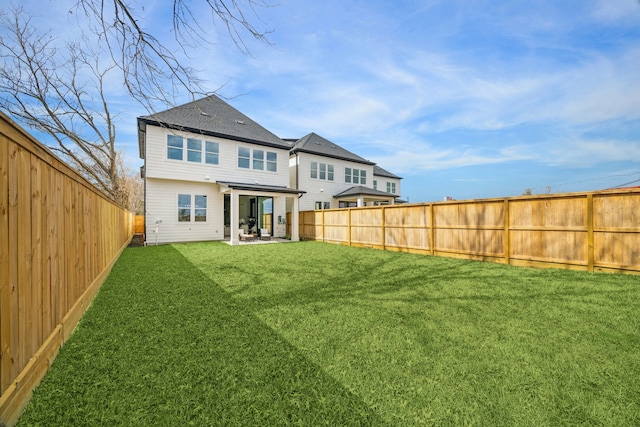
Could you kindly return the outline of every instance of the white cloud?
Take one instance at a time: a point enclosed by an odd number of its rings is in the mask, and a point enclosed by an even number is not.
[[[614,23],[615,21],[626,20],[635,18],[636,19],[640,17],[640,3],[636,0],[597,0],[593,12],[593,17],[600,21],[608,23]]]

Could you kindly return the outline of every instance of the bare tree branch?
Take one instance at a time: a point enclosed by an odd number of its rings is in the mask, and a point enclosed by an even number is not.
[[[0,106],[27,126],[50,135],[54,142],[50,147],[104,192],[116,200],[126,204],[125,171],[121,165],[122,157],[115,149],[116,130],[107,100],[105,82],[116,73],[131,97],[152,112],[160,104],[165,107],[174,105],[176,96],[208,94],[194,70],[156,36],[147,31],[132,0],[77,0],[72,13],[79,12],[86,20],[82,37],[64,46],[57,45],[51,31],[39,31],[22,9],[0,11],[0,24],[4,30],[0,35]],[[269,45],[269,31],[260,31],[253,22],[263,24],[258,15],[258,9],[272,7],[266,0],[172,0],[174,38],[188,57],[188,49],[204,43],[213,45],[215,41],[211,28],[222,25],[238,50],[250,56],[250,51],[245,36]],[[203,10],[211,12],[209,17]]]
[[[27,125],[52,136],[56,144],[50,147],[105,193],[118,201],[119,187],[115,141],[116,136],[111,114],[105,99],[103,81],[115,66],[101,66],[99,59],[99,52],[90,50],[85,39],[69,44],[63,51],[53,47],[53,39],[50,33],[39,33],[19,9],[11,17],[4,13],[0,18],[1,25],[6,29],[5,36],[0,37],[0,47],[3,52],[0,65],[0,91],[4,94],[0,99],[0,107],[22,120]],[[98,97],[101,101],[96,103],[93,97]]]
[[[125,86],[133,98],[153,111],[153,104],[172,105],[176,94],[188,93],[193,96],[207,93],[195,71],[189,67],[154,35],[144,30],[136,11],[130,2],[123,0],[77,0],[76,10],[81,11],[92,24],[91,29],[107,47],[114,63],[121,69]],[[257,21],[263,24],[258,15],[258,9],[274,7],[265,0],[203,0],[194,4],[185,0],[173,0],[173,32],[175,40],[182,46],[183,52],[188,56],[188,48],[203,44],[214,44],[209,28],[214,28],[218,23],[222,24],[236,47],[245,54],[250,55],[250,50],[245,40],[245,35],[267,45],[271,44],[268,37],[272,30],[259,30],[252,22]],[[193,8],[206,6],[210,13],[210,18],[203,17],[202,12]],[[247,15],[248,10],[252,16]]]

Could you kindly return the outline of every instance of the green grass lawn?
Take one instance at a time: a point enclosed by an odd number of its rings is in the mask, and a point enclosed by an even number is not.
[[[307,242],[286,244],[231,246],[215,242],[126,249],[70,340],[63,349],[20,420],[20,425],[335,425],[492,425],[552,426],[569,425],[640,426],[640,276],[533,269]]]

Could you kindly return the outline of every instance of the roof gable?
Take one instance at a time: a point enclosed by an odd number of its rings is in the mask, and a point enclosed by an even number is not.
[[[194,101],[157,113],[139,118],[143,122],[169,128],[242,141],[261,145],[265,145],[287,149],[291,149],[291,144],[284,141],[215,95],[210,96]]]
[[[402,177],[400,177],[376,165],[375,164],[373,174],[376,176],[381,176],[389,178],[398,179],[402,179]]]
[[[363,164],[374,165],[374,163],[363,158],[312,132],[297,141],[292,148],[291,153],[302,152],[333,158],[350,161]]]

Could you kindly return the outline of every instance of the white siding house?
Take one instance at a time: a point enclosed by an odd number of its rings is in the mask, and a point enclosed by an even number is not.
[[[373,188],[377,190],[385,192],[393,195],[400,198],[401,190],[400,186],[402,178],[396,175],[391,173],[380,167],[376,165],[373,172]]]
[[[283,140],[214,95],[158,113],[137,118],[140,156],[144,161],[143,172],[145,180],[145,219],[147,244],[228,239],[231,244],[239,244],[239,232],[255,234],[266,228],[271,236],[284,238],[287,233],[286,215],[291,212],[290,239],[299,240],[298,223],[298,210],[308,210],[395,203],[400,194],[400,177],[312,132],[299,140]]]
[[[284,238],[287,198],[294,209],[291,234],[291,240],[298,240],[297,219],[299,190],[289,187],[289,151],[291,146],[214,95],[154,115],[138,118],[140,154],[145,161],[145,219],[147,244],[173,242],[229,239],[232,244],[238,243],[238,229],[243,228],[249,232],[257,232],[261,228],[267,228],[272,236]]]
[[[305,192],[300,199],[300,210],[328,209],[349,206],[362,206],[380,204],[392,204],[400,194],[399,177],[389,173],[378,167],[373,163],[314,133],[312,133],[295,142],[291,150],[290,165],[291,186],[303,189]],[[374,188],[374,180],[383,178],[375,175],[381,171],[387,172],[384,179],[394,180],[396,184],[394,192]]]

